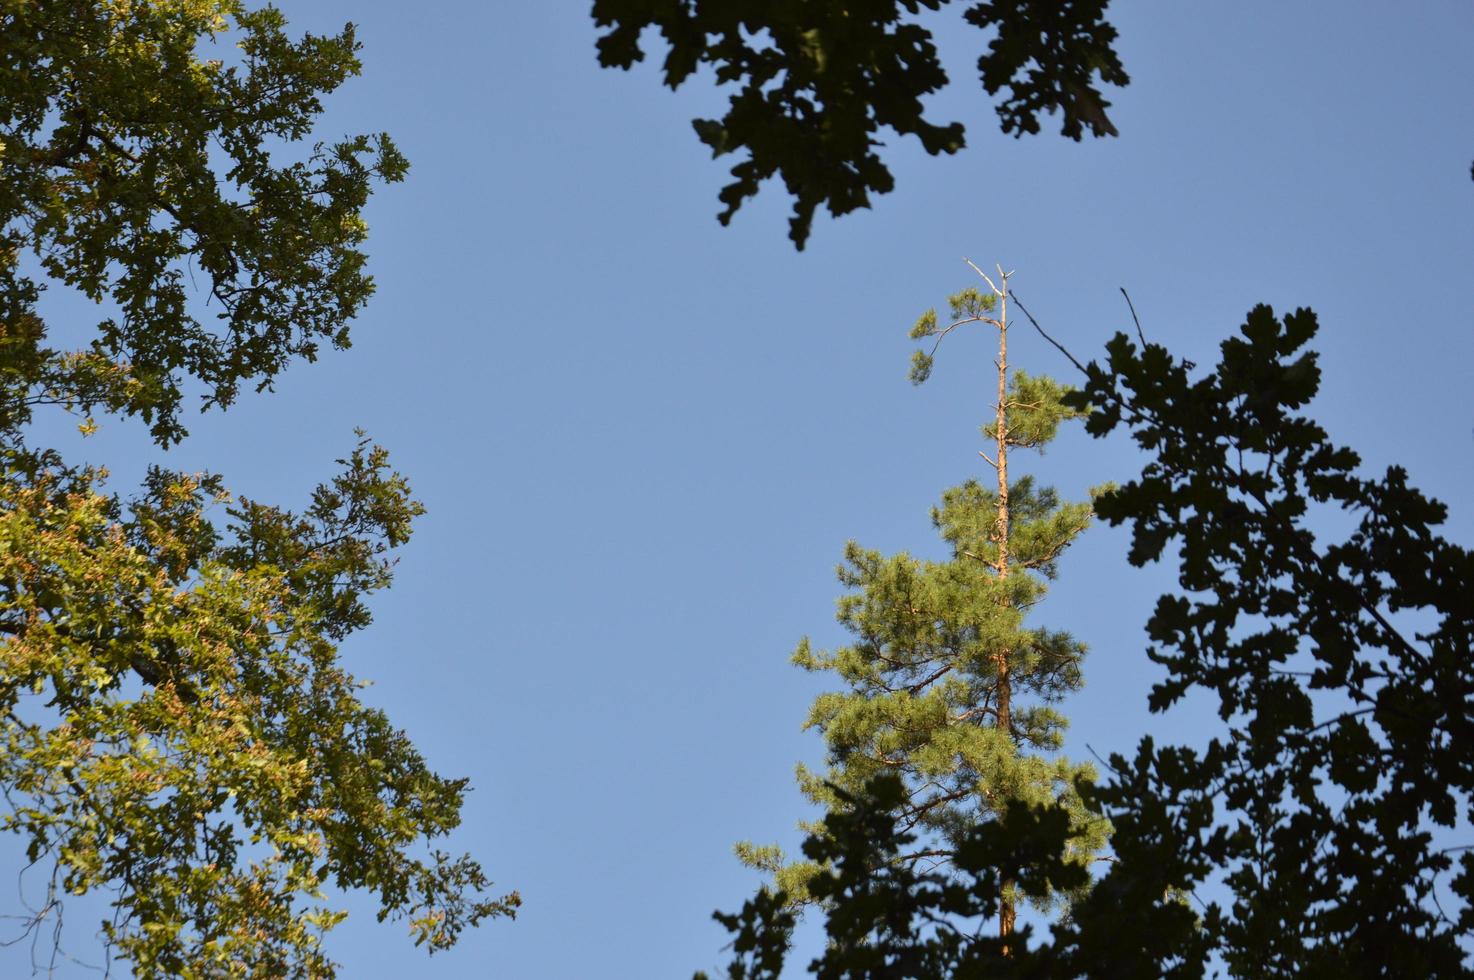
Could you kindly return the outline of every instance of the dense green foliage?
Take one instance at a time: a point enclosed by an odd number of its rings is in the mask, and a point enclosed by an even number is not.
[[[465,783],[434,776],[404,734],[358,700],[359,682],[338,662],[336,642],[369,621],[363,599],[390,582],[385,550],[402,542],[420,509],[379,448],[360,445],[302,515],[244,500],[229,505],[219,480],[154,471],[144,492],[126,503],[102,491],[98,471],[64,467],[51,455],[7,452],[0,495],[0,706],[4,720],[0,778],[9,802],[0,827],[25,837],[30,860],[51,866],[51,883],[64,894],[118,889],[104,934],[140,976],[212,975],[219,970],[274,976],[329,976],[317,936],[342,917],[320,901],[323,883],[375,891],[386,914],[410,916],[417,940],[444,947],[468,924],[511,909],[516,899],[481,902],[467,896],[489,884],[475,863],[435,853],[427,862],[410,857],[408,846],[456,827]],[[209,516],[211,506],[225,510],[223,526]]]
[[[593,18],[605,32],[598,41],[600,63],[626,69],[642,59],[641,33],[655,27],[670,47],[663,66],[666,85],[676,89],[703,66],[712,66],[717,83],[738,85],[723,118],[694,120],[697,136],[718,156],[739,150],[746,156],[731,169],[734,180],[720,192],[724,225],[765,181],[777,175],[795,200],[790,237],[802,249],[819,206],[838,216],[869,205],[870,195],[891,191],[894,178],[876,150],[882,128],[917,138],[928,154],[955,153],[965,145],[961,122],[935,123],[925,118],[923,98],[949,84],[923,13],[950,7],[950,0],[870,0],[860,3],[829,0],[593,0]],[[977,63],[982,85],[989,94],[1009,93],[998,107],[1004,133],[1038,133],[1041,114],[1060,113],[1062,134],[1078,141],[1087,129],[1096,136],[1115,135],[1098,83],[1121,86],[1129,80],[1113,47],[1117,32],[1104,18],[1107,0],[970,0],[963,18],[992,35]]]
[[[206,404],[229,404],[242,382],[266,386],[295,357],[313,358],[321,344],[348,345],[348,322],[372,292],[360,247],[367,230],[360,213],[375,179],[399,181],[408,166],[387,136],[358,136],[300,151],[321,109],[320,98],[359,70],[353,32],[291,40],[279,11],[223,0],[82,3],[43,0],[4,6],[0,28],[0,320],[5,329],[0,365],[10,387],[0,424],[13,430],[37,403],[96,405],[145,417],[161,442],[184,435],[178,416],[185,374],[204,383]],[[48,328],[35,309],[45,278],[112,306],[81,353],[65,356],[45,346]],[[189,301],[192,272],[213,305],[207,317]],[[224,37],[236,43],[210,59],[201,52]],[[21,262],[32,255],[45,277],[38,283]]]
[[[322,897],[324,885],[373,892],[384,916],[408,918],[414,939],[435,949],[453,944],[463,928],[516,909],[518,897],[481,898],[489,883],[475,861],[422,848],[457,825],[466,782],[435,775],[404,734],[357,698],[361,685],[339,661],[337,643],[370,621],[366,598],[391,582],[389,550],[405,542],[420,507],[381,449],[361,440],[301,513],[229,496],[219,477],[151,470],[142,491],[126,499],[106,490],[104,470],[71,464],[27,438],[34,413],[45,405],[72,410],[90,431],[93,411],[142,417],[160,445],[180,440],[186,386],[195,385],[205,405],[227,406],[243,383],[264,387],[296,357],[311,359],[323,342],[346,347],[349,322],[373,289],[364,267],[362,208],[376,180],[399,180],[407,166],[387,137],[357,137],[304,150],[299,144],[320,115],[320,98],[359,70],[353,33],[289,40],[280,13],[223,0],[83,3],[43,0],[0,7],[0,738],[0,827],[21,837],[48,884],[28,927],[50,927],[66,894],[105,893],[114,911],[101,936],[138,976],[332,976],[319,936],[342,918]],[[72,289],[103,306],[96,323],[48,323],[39,300],[47,286]]]
[[[896,816],[917,845],[895,859],[924,867],[946,867],[978,824],[998,820],[1013,807],[1057,805],[1067,813],[1073,841],[1069,862],[1087,863],[1104,844],[1109,824],[1084,809],[1079,787],[1095,778],[1092,766],[1073,763],[1059,754],[1066,721],[1056,705],[1081,686],[1084,645],[1065,632],[1024,625],[1026,614],[1043,599],[1063,552],[1090,521],[1091,505],[1065,503],[1027,476],[1006,483],[1009,451],[1044,446],[1064,421],[1082,414],[1061,404],[1067,389],[1047,379],[1007,373],[1000,359],[1003,401],[983,433],[993,441],[1002,475],[997,490],[972,481],[946,491],[932,521],[952,552],[944,562],[904,554],[889,556],[850,543],[838,576],[849,591],[838,603],[838,620],[855,639],[846,647],[820,652],[803,639],[792,659],[802,668],[836,675],[844,687],[817,697],[806,724],[823,734],[829,765],[822,775],[799,766],[799,784],[807,798],[833,813],[882,774],[894,775],[905,793]],[[778,848],[743,845],[737,851],[745,862],[773,873],[775,887],[800,904],[814,897],[808,884],[823,868],[811,861],[788,862]],[[1006,339],[1007,320],[993,316],[995,297],[968,290],[952,298],[954,325],[988,323]],[[1004,882],[1002,931],[1012,930],[1013,884]],[[930,312],[915,332],[918,337],[942,333]],[[1047,905],[1060,897],[1045,893],[1032,896]]]
[[[988,976],[1199,977],[1216,968],[1238,977],[1468,977],[1467,939],[1474,927],[1474,857],[1466,844],[1474,789],[1474,748],[1469,711],[1474,685],[1474,554],[1437,536],[1446,508],[1417,492],[1395,465],[1378,479],[1356,475],[1360,460],[1302,413],[1320,385],[1315,355],[1302,349],[1317,330],[1314,314],[1304,309],[1280,319],[1262,305],[1251,312],[1239,336],[1225,341],[1217,369],[1193,379],[1193,365],[1117,334],[1105,363],[1085,366],[1087,384],[1070,402],[1094,408],[1086,426],[1100,437],[1123,425],[1151,456],[1140,477],[1099,497],[1095,509],[1106,521],[1133,527],[1132,562],[1157,561],[1174,545],[1182,593],[1162,596],[1148,626],[1152,657],[1168,674],[1152,693],[1151,708],[1161,712],[1192,691],[1216,699],[1223,730],[1204,747],[1165,745],[1145,738],[1133,760],[1113,756],[1109,781],[1087,791],[1091,805],[1112,820],[1114,861],[1044,942],[1016,944]],[[926,879],[874,878],[875,856],[893,853],[906,801],[892,790],[871,786],[863,799],[864,821],[840,809],[805,848],[836,864],[822,888],[834,898],[825,923],[834,946],[811,969],[823,977],[947,977],[958,975],[961,952],[918,960],[916,920],[950,938],[936,914],[986,913],[998,899],[998,881],[980,879],[962,907]],[[1011,823],[979,826],[973,834],[1027,857],[1018,880],[1055,881],[1071,848],[1068,813],[1057,807]],[[731,977],[776,977],[792,920],[772,896],[760,895],[735,916],[718,916],[736,935]],[[1341,541],[1327,544],[1308,526],[1324,504],[1347,511],[1355,522]],[[962,940],[990,957],[997,944],[976,935]],[[858,923],[868,941],[851,944]]]

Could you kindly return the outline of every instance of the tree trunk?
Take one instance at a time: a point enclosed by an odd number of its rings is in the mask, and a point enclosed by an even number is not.
[[[996,413],[996,455],[998,486],[998,505],[995,532],[998,549],[996,572],[1001,583],[1009,575],[1009,490],[1007,470],[1008,435],[1007,430],[1007,301],[1008,279],[1004,275],[999,292],[1000,312],[997,324],[999,330],[998,381]],[[1001,649],[995,655],[997,711],[997,728],[1011,739],[1013,734],[1011,720],[1011,688],[1009,650]],[[1015,903],[1011,895],[1014,884],[1013,878],[1005,878],[1002,883],[1004,892],[1000,899],[999,934],[1004,941],[1013,932],[1016,913]],[[1003,951],[1006,956],[1009,948],[1005,945]]]

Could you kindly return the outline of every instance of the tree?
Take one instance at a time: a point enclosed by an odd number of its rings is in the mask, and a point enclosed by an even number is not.
[[[949,84],[929,29],[917,20],[922,13],[949,7],[949,0],[887,0],[860,4],[818,0],[680,0],[593,0],[593,19],[604,31],[597,44],[601,65],[627,69],[645,57],[640,40],[646,28],[656,28],[670,47],[663,65],[666,85],[677,89],[704,65],[712,66],[717,83],[739,85],[723,118],[692,121],[698,137],[718,156],[739,151],[746,156],[730,170],[734,180],[720,192],[724,225],[763,182],[777,175],[794,199],[790,236],[800,250],[807,240],[815,211],[822,204],[836,217],[870,205],[870,195],[891,191],[894,177],[876,151],[882,127],[918,139],[929,154],[955,153],[965,145],[961,122],[935,123],[925,117],[922,99]],[[963,14],[968,23],[994,34],[977,62],[982,84],[989,95],[1009,92],[998,108],[1004,133],[1039,133],[1041,114],[1060,113],[1062,134],[1078,141],[1088,129],[1095,136],[1117,135],[1098,83],[1123,86],[1130,82],[1113,47],[1117,31],[1103,18],[1108,0],[973,0]]]
[[[27,379],[23,397],[6,405],[5,425],[17,427],[36,404],[95,405],[144,417],[161,443],[184,436],[179,417],[183,374],[204,384],[206,405],[228,406],[244,381],[266,388],[294,357],[315,358],[321,344],[348,346],[348,324],[373,291],[360,247],[367,234],[361,211],[375,179],[401,181],[408,165],[386,134],[312,146],[306,161],[276,165],[272,150],[292,150],[311,129],[326,95],[359,69],[353,32],[290,41],[281,14],[271,7],[253,11],[232,0],[98,6],[51,0],[7,10],[4,22],[3,186],[0,202],[5,241],[1,270],[8,374]],[[47,277],[115,309],[85,352],[66,359],[41,346],[47,331],[34,306],[42,289],[20,265],[29,252]],[[198,47],[234,30],[241,64],[201,59]],[[201,322],[186,285],[192,271],[204,277],[216,328]]]
[[[0,826],[21,837],[50,883],[29,927],[51,920],[63,895],[110,890],[114,918],[102,925],[103,940],[141,976],[332,976],[319,936],[342,918],[320,895],[323,884],[375,893],[383,916],[408,917],[416,940],[438,950],[483,918],[513,913],[518,897],[484,898],[488,879],[472,859],[416,849],[457,826],[466,781],[436,776],[402,731],[357,699],[361,685],[339,661],[337,643],[371,621],[366,599],[392,579],[388,551],[406,541],[420,507],[381,449],[362,439],[301,513],[229,496],[219,477],[152,469],[140,492],[126,499],[105,489],[105,470],[72,464],[28,439],[28,423],[46,406],[76,412],[89,432],[94,411],[141,418],[162,447],[183,438],[183,394],[193,384],[205,406],[227,407],[246,383],[264,389],[294,358],[314,359],[322,343],[347,347],[349,323],[373,291],[364,269],[362,209],[375,182],[401,180],[407,165],[387,136],[358,136],[303,152],[299,144],[321,114],[320,98],[360,70],[353,32],[289,39],[281,13],[226,0],[94,4],[48,0],[8,6],[0,18],[0,644],[0,787],[7,800]],[[102,305],[105,314],[80,350],[58,347],[39,301],[48,285],[72,289]],[[212,60],[205,49],[225,39],[236,43]],[[188,284],[201,279],[209,314]]]
[[[1050,379],[1008,370],[1007,275],[996,285],[984,274],[990,293],[969,289],[950,297],[953,323],[940,329],[934,309],[922,316],[912,337],[941,339],[960,327],[983,323],[996,328],[999,338],[998,393],[994,419],[983,431],[995,448],[996,489],[971,481],[946,492],[932,520],[953,551],[950,559],[934,563],[903,554],[888,557],[850,543],[838,576],[851,591],[839,601],[838,619],[855,638],[854,645],[818,653],[803,639],[792,659],[806,670],[835,672],[846,688],[818,696],[806,724],[823,733],[830,765],[823,777],[799,767],[799,782],[806,797],[832,811],[860,793],[880,773],[898,776],[905,794],[898,815],[902,832],[919,840],[918,847],[895,855],[904,863],[944,866],[955,860],[959,844],[977,824],[1001,818],[1011,806],[1059,804],[1067,813],[1075,844],[1068,861],[1087,863],[1104,843],[1108,825],[1082,806],[1077,786],[1095,778],[1092,766],[1073,764],[1058,754],[1066,721],[1054,705],[1080,686],[1084,646],[1065,632],[1023,626],[1026,613],[1043,598],[1063,552],[1090,521],[1090,504],[1061,504],[1053,490],[1037,487],[1028,476],[1009,481],[1010,450],[1042,447],[1054,438],[1060,424],[1083,414],[1062,404],[1067,391]],[[810,861],[787,865],[777,848],[742,845],[738,853],[749,863],[774,873],[777,886],[799,902],[809,896],[808,882],[822,869]],[[1016,922],[1015,881],[1004,877],[998,907],[1000,937],[1008,937]],[[918,352],[912,379],[921,383],[931,368],[931,355]],[[1058,895],[1034,896],[1047,903]]]
[[[1087,384],[1065,400],[1077,409],[1092,408],[1086,427],[1100,437],[1124,425],[1150,456],[1140,477],[1097,498],[1099,516],[1133,528],[1132,563],[1156,561],[1174,543],[1182,593],[1162,596],[1148,624],[1152,659],[1168,670],[1149,702],[1159,712],[1194,689],[1217,697],[1224,731],[1203,747],[1164,745],[1145,737],[1133,760],[1113,755],[1109,780],[1085,789],[1088,803],[1112,821],[1113,862],[1045,942],[1011,946],[1007,976],[1200,978],[1212,965],[1232,976],[1455,977],[1471,975],[1466,946],[1474,923],[1474,854],[1468,845],[1474,749],[1469,727],[1474,694],[1474,553],[1436,535],[1447,509],[1413,489],[1399,466],[1374,479],[1358,475],[1359,459],[1302,412],[1320,386],[1315,353],[1303,350],[1318,328],[1313,312],[1302,309],[1281,318],[1262,305],[1251,311],[1238,336],[1225,341],[1217,368],[1193,379],[1194,365],[1120,333],[1108,344],[1106,364],[1079,365]],[[906,972],[866,973],[878,958],[904,955],[916,945],[917,927],[893,924],[992,906],[999,884],[977,878],[966,901],[941,895],[927,879],[856,882],[857,871],[841,862],[825,884],[829,935],[866,927],[866,955],[835,959],[840,968],[820,976],[952,977],[932,959]],[[1072,846],[1067,815],[1057,807],[1036,809],[1031,819],[975,828],[975,846],[1012,848],[1030,867],[1017,873],[1051,881]],[[758,896],[736,916],[717,916],[736,934],[731,977],[766,976],[791,923],[771,896]],[[904,801],[874,786],[865,793],[866,820],[849,819],[847,836],[805,846],[828,857],[892,853]],[[1355,525],[1341,542],[1325,545],[1308,525],[1319,508],[1333,505],[1354,515]],[[895,892],[882,903],[868,897],[893,884]]]
[[[1474,856],[1467,845],[1474,794],[1474,553],[1436,535],[1447,509],[1415,490],[1397,465],[1378,478],[1358,475],[1360,459],[1303,412],[1320,386],[1316,354],[1304,349],[1318,328],[1315,314],[1302,308],[1282,318],[1260,305],[1223,347],[1218,367],[1202,376],[1158,345],[1112,339],[1104,365],[1090,364],[1077,403],[1095,406],[1086,427],[1100,437],[1123,425],[1151,457],[1138,478],[1101,498],[1096,509],[1107,522],[1133,527],[1132,563],[1156,562],[1175,543],[1182,594],[1162,596],[1147,626],[1151,657],[1168,675],[1152,692],[1151,707],[1160,712],[1194,689],[1216,698],[1224,731],[1200,748],[1143,740],[1133,761],[1115,756],[1098,804],[1115,822],[1117,859],[1059,942],[1081,965],[1111,961],[1157,975],[1197,975],[1212,958],[1237,976],[1468,976],[1467,942],[1474,925]],[[1206,897],[1197,922],[1162,898],[1163,884],[1191,891],[1213,884],[1230,898]],[[1319,511],[1333,507],[1355,524],[1340,542],[1314,530]]]

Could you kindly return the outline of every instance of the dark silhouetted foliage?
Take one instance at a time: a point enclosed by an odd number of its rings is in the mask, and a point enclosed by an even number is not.
[[[1126,928],[1145,945],[1175,934],[1180,942],[1125,950],[1146,972],[1195,974],[1209,956],[1238,976],[1460,976],[1468,974],[1460,944],[1474,925],[1474,858],[1447,838],[1467,835],[1474,792],[1474,555],[1434,533],[1447,509],[1409,486],[1406,471],[1393,465],[1379,479],[1358,475],[1359,456],[1335,444],[1304,410],[1320,386],[1316,355],[1304,349],[1318,327],[1314,313],[1303,308],[1280,319],[1261,305],[1222,347],[1219,367],[1194,381],[1191,366],[1154,344],[1139,350],[1123,333],[1109,342],[1106,365],[1091,364],[1078,401],[1096,406],[1086,427],[1100,437],[1123,425],[1152,458],[1139,477],[1096,502],[1101,518],[1133,529],[1132,563],[1155,561],[1174,545],[1182,593],[1162,597],[1148,624],[1151,658],[1168,672],[1151,694],[1152,710],[1162,711],[1194,689],[1216,698],[1223,732],[1199,749],[1144,740],[1134,760],[1112,759],[1115,775],[1098,799],[1115,824],[1118,858],[1064,937],[1088,961]],[[1213,882],[1231,898],[1207,902],[1195,931],[1159,887],[1193,889]],[[1356,523],[1339,541],[1311,530],[1317,511],[1339,509]]]
[[[902,828],[909,795],[901,780],[885,774],[872,780],[855,796],[836,789],[844,805],[830,812],[803,845],[804,854],[821,870],[808,883],[809,892],[823,910],[828,944],[807,969],[822,980],[846,978],[1049,977],[1049,953],[1028,953],[1031,930],[1026,924],[1004,940],[991,927],[1007,891],[1034,898],[1081,889],[1089,875],[1077,860],[1064,856],[1059,844],[1072,840],[1077,822],[1066,807],[1011,801],[999,819],[971,828],[960,841],[947,872],[924,871],[900,857],[917,839]],[[734,957],[724,973],[731,980],[775,980],[781,975],[795,918],[784,893],[762,890],[737,913],[714,916],[733,934]]]
[[[746,157],[732,168],[733,181],[720,192],[724,225],[765,180],[777,176],[795,200],[790,237],[802,249],[819,206],[838,216],[869,205],[871,195],[891,191],[894,178],[877,152],[882,128],[917,138],[929,154],[954,153],[964,146],[964,127],[957,121],[939,124],[924,117],[923,98],[949,84],[929,28],[917,21],[920,14],[950,6],[951,0],[868,0],[860,3],[831,0],[593,0],[593,17],[604,32],[598,42],[599,60],[605,66],[626,68],[643,59],[642,32],[655,27],[670,47],[663,66],[666,85],[676,89],[704,65],[713,67],[716,82],[738,86],[723,118],[694,120],[697,136],[717,155],[741,151]],[[1099,84],[1126,85],[1129,80],[1113,47],[1117,32],[1104,18],[1107,0],[975,0],[966,5],[964,19],[993,35],[977,63],[982,85],[990,95],[1008,92],[997,107],[1004,133],[1038,133],[1041,114],[1060,114],[1062,134],[1078,141],[1087,130],[1097,136],[1116,135]]]

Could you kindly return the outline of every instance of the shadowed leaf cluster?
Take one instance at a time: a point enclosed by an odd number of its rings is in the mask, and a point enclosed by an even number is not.
[[[1070,940],[1095,953],[1122,927],[1121,902],[1131,902],[1137,948],[1117,950],[1147,973],[1197,975],[1211,956],[1237,976],[1465,976],[1474,870],[1466,849],[1474,791],[1474,555],[1435,533],[1447,510],[1409,485],[1406,472],[1394,465],[1379,477],[1363,476],[1356,453],[1335,444],[1305,410],[1320,385],[1316,355],[1304,348],[1318,326],[1309,309],[1278,318],[1261,305],[1223,346],[1217,369],[1200,377],[1156,344],[1140,350],[1123,334],[1110,341],[1106,365],[1091,364],[1079,400],[1096,406],[1086,425],[1097,436],[1124,426],[1152,458],[1139,476],[1096,502],[1102,519],[1133,528],[1131,560],[1141,565],[1176,547],[1181,593],[1162,597],[1147,626],[1153,659],[1167,670],[1150,699],[1159,712],[1194,690],[1216,699],[1223,730],[1203,748],[1143,742],[1134,760],[1113,758],[1114,776],[1098,799],[1117,827],[1118,856]],[[1161,885],[1193,890],[1206,882],[1227,890],[1228,900],[1207,902],[1196,927],[1172,903],[1151,897]],[[1350,530],[1336,537],[1315,531],[1317,513],[1328,507],[1350,517]]]
[[[604,32],[597,41],[600,64],[627,69],[645,57],[641,37],[655,28],[669,47],[662,67],[665,83],[675,89],[706,65],[718,84],[736,87],[723,118],[694,120],[695,132],[716,156],[742,153],[720,195],[723,225],[769,179],[777,176],[794,200],[790,237],[802,249],[819,206],[838,216],[870,205],[871,195],[890,192],[895,181],[877,150],[883,129],[917,138],[928,154],[955,153],[964,146],[964,127],[957,121],[938,123],[927,118],[922,100],[949,84],[930,31],[919,15],[951,6],[950,0],[868,0],[860,3],[831,0],[593,0],[593,18]],[[1099,85],[1125,85],[1129,80],[1114,49],[1116,30],[1104,19],[1106,0],[973,0],[961,4],[965,20],[991,36],[976,65],[987,94],[1007,93],[997,107],[1004,133],[1038,133],[1041,115],[1059,113],[1062,134],[1078,141],[1087,130],[1096,136],[1115,135]]]

